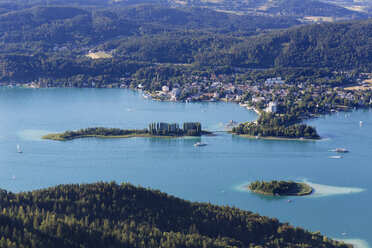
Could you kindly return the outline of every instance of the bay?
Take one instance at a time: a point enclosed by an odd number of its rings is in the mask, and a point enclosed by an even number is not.
[[[128,182],[161,190],[173,195],[189,200],[234,206],[276,218],[282,221],[314,231],[318,230],[331,238],[361,240],[372,245],[372,194],[372,162],[372,110],[356,110],[349,112],[341,112],[307,121],[309,125],[314,125],[324,140],[314,141],[259,140],[243,138],[222,133],[215,137],[167,139],[145,138],[117,139],[101,139],[91,138],[60,142],[40,139],[43,134],[96,126],[127,128],[146,128],[150,122],[173,122],[200,121],[204,129],[216,131],[223,130],[226,123],[231,119],[239,122],[255,120],[258,115],[232,103],[181,103],[152,101],[143,98],[139,92],[120,89],[34,89],[1,87],[0,92],[0,188],[16,192],[43,188],[66,183],[86,183],[100,181]],[[335,186],[336,188],[323,188],[327,194],[304,197],[271,197],[254,194],[244,190],[244,185],[254,180],[275,180],[285,180],[306,181],[319,185]],[[335,154],[331,150],[339,147],[351,150],[348,154]],[[193,147],[195,143],[201,141],[207,143],[206,147]],[[18,143],[24,153],[18,154],[16,148]],[[348,236],[341,236],[344,231]]]

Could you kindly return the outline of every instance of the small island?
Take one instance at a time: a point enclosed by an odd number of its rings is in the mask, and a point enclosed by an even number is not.
[[[313,190],[310,186],[304,183],[299,183],[291,181],[278,181],[274,180],[269,182],[263,181],[257,181],[250,183],[247,187],[247,188],[256,193],[267,195],[278,196],[302,196],[311,194]]]
[[[204,134],[210,134],[211,132],[204,130],[202,130],[200,122],[188,122],[183,124],[183,128],[180,128],[179,124],[175,123],[170,124],[166,123],[151,123],[148,129],[124,129],[114,128],[94,127],[82,129],[74,131],[68,131],[61,133],[54,133],[46,135],[41,138],[48,139],[61,141],[65,141],[75,139],[88,137],[107,138],[120,138],[143,137],[155,137],[168,138],[188,136],[200,136]]]

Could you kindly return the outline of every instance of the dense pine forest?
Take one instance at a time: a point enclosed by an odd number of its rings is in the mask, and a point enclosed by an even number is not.
[[[370,58],[372,42],[370,33],[372,33],[372,19],[363,21],[301,26],[289,29],[251,37],[244,37],[236,35],[224,35],[196,34],[191,32],[181,33],[167,33],[144,38],[135,37],[105,44],[104,48],[113,49],[118,57],[125,57],[148,62],[152,61],[164,63],[192,63],[207,66],[227,66],[248,68],[297,67],[314,67],[318,68],[327,67],[337,69],[353,69],[372,65]]]
[[[312,233],[305,230],[281,223],[276,219],[261,216],[257,214],[225,206],[220,207],[212,204],[190,202],[173,197],[159,191],[146,189],[128,184],[102,183],[62,185],[46,189],[29,192],[13,193],[2,190],[0,194],[0,205],[2,209],[0,216],[0,247],[13,248],[31,247],[35,248],[50,247],[147,247],[278,247],[350,247],[344,244],[333,241],[317,233]]]

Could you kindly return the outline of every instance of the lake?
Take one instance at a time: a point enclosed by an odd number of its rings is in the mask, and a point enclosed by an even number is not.
[[[309,125],[314,125],[323,139],[319,141],[256,140],[220,133],[215,137],[165,139],[153,138],[104,139],[88,138],[63,142],[40,139],[44,134],[97,126],[124,128],[146,128],[150,122],[175,122],[200,121],[204,130],[222,131],[229,120],[240,122],[258,119],[255,113],[232,103],[185,103],[161,102],[144,99],[139,92],[121,89],[33,89],[0,87],[0,187],[14,192],[25,191],[53,186],[58,184],[109,181],[125,182],[161,190],[167,193],[189,200],[234,206],[276,218],[282,221],[314,231],[320,230],[323,235],[339,239],[354,239],[365,246],[372,243],[372,179],[372,110],[356,110],[348,112],[341,112],[307,121]],[[307,181],[315,185],[320,195],[301,197],[277,197],[261,196],[244,190],[244,185],[254,180],[284,180]],[[337,154],[331,150],[340,147],[351,151],[346,154]],[[201,141],[207,143],[206,147],[193,147],[195,143]],[[19,143],[23,153],[18,155],[16,147]]]

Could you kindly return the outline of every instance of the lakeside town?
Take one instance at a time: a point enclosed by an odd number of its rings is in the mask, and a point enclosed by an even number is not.
[[[337,71],[333,72],[335,78],[342,74],[349,82],[344,85],[339,85],[335,86],[331,83],[334,78],[324,77],[324,83],[311,83],[304,81],[298,80],[291,82],[282,77],[265,78],[256,81],[250,80],[242,80],[244,74],[235,73],[230,75],[224,74],[211,74],[210,77],[194,75],[188,75],[186,79],[181,83],[167,82],[153,82],[146,84],[141,81],[127,77],[119,79],[117,83],[107,83],[103,84],[95,81],[87,82],[83,82],[77,85],[71,82],[63,83],[47,83],[42,80],[30,82],[25,84],[13,83],[2,83],[0,85],[17,86],[22,86],[32,88],[65,87],[104,88],[129,88],[142,91],[145,98],[154,100],[169,101],[178,101],[191,102],[200,101],[215,102],[220,101],[235,102],[245,106],[258,112],[263,111],[274,113],[285,113],[289,114],[300,110],[302,118],[307,118],[319,114],[327,113],[347,108],[362,107],[368,107],[372,106],[372,77],[371,73],[360,73],[353,75],[347,72]]]

